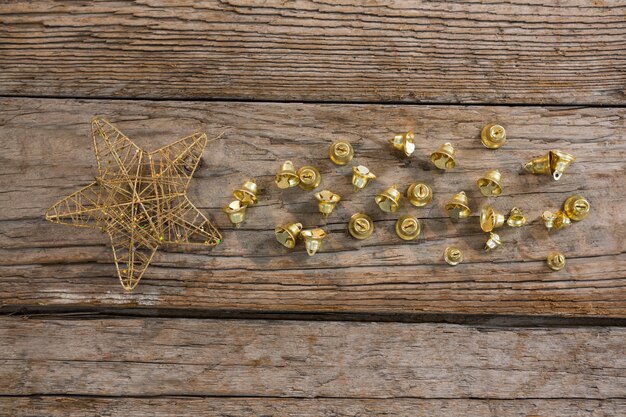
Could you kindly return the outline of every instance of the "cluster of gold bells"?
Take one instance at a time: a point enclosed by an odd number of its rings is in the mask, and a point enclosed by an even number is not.
[[[494,250],[502,244],[500,237],[494,230],[506,225],[510,227],[520,227],[526,224],[526,220],[520,208],[513,207],[507,217],[486,204],[480,211],[480,227],[488,235],[484,247],[486,251]],[[327,234],[322,228],[304,229],[301,223],[292,223],[276,227],[275,234],[277,241],[289,249],[294,249],[299,238],[303,239],[307,253],[312,256],[319,250]],[[573,195],[566,200],[562,209],[554,212],[546,211],[541,215],[547,230],[559,230],[585,218],[590,210],[589,201],[579,195]],[[275,184],[282,189],[298,186],[307,192],[316,188],[322,183],[319,170],[312,166],[304,166],[296,170],[292,161],[284,161],[275,177]],[[524,165],[524,170],[532,174],[549,175],[558,181],[575,159],[573,155],[557,150],[551,150],[546,155],[532,159]],[[237,199],[224,208],[232,223],[239,225],[244,221],[246,207],[256,202],[256,183],[249,179],[233,193]],[[363,240],[371,236],[374,230],[374,221],[366,213],[354,213],[348,223],[348,233],[356,239]],[[457,220],[468,218],[471,213],[468,197],[464,191],[459,191],[443,206],[450,219]],[[424,207],[433,200],[433,189],[427,184],[416,182],[409,185],[404,194],[409,203],[417,207]],[[496,170],[490,170],[477,180],[477,186],[483,196],[496,197],[502,194],[502,174]],[[395,213],[400,205],[402,194],[395,184],[375,195],[375,202],[382,211],[388,213]],[[411,215],[404,215],[396,220],[395,231],[402,240],[415,240],[420,235],[421,227],[419,219]],[[430,155],[430,162],[440,170],[450,170],[456,166],[454,145],[445,143]],[[506,141],[505,129],[499,124],[488,124],[482,129],[481,138],[483,145],[490,149],[499,149]],[[329,158],[335,165],[345,165],[354,158],[354,150],[350,143],[338,140],[329,147]],[[313,194],[318,202],[319,211],[326,217],[331,214],[342,197],[328,189]],[[416,149],[413,131],[395,136],[389,141],[393,148],[409,158]],[[355,191],[365,188],[377,176],[365,166],[359,165],[352,167],[352,181]],[[447,247],[444,252],[444,260],[451,265],[456,265],[463,261],[463,251],[454,247]],[[548,266],[556,271],[565,266],[565,258],[561,253],[553,252],[547,258]]]

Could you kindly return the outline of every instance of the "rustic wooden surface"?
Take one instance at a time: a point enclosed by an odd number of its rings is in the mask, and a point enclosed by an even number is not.
[[[107,319],[25,319],[5,318],[0,320],[0,390],[6,394],[28,396],[0,406],[0,411],[24,406],[36,410],[51,407],[66,411],[76,409],[121,413],[136,404],[145,410],[154,405],[165,411],[228,414],[229,408],[237,415],[335,415],[373,414],[406,415],[496,415],[576,415],[619,415],[626,411],[626,402],[622,397],[626,384],[623,346],[626,330],[616,327],[574,328],[479,328],[442,324],[426,324],[160,319],[111,318]],[[252,398],[210,401],[206,397],[261,397],[259,403]],[[287,398],[315,398],[301,404]],[[396,399],[400,401],[372,402],[373,399]],[[184,396],[179,409],[175,396]],[[118,397],[131,397],[130,401],[119,402]],[[67,402],[58,396],[71,395]]]
[[[541,2],[516,0],[505,2],[371,2],[357,6],[345,2],[221,1],[170,2],[146,1],[17,1],[0,3],[0,416],[316,416],[623,417],[626,413],[625,335],[626,203],[626,5],[617,0]],[[42,216],[47,206],[91,181],[96,173],[88,122],[94,114],[108,118],[144,148],[151,150],[199,129],[223,138],[210,145],[188,195],[223,231],[225,242],[212,252],[162,247],[136,291],[124,294],[117,281],[107,238],[96,232],[46,223]],[[326,186],[344,196],[325,226],[330,233],[322,251],[313,258],[283,249],[273,240],[273,226],[292,219],[310,226],[322,224],[311,194],[297,189],[279,192],[271,180],[282,159],[319,166]],[[404,188],[412,180],[428,181],[435,189],[435,203],[425,209],[401,208],[422,218],[423,232],[418,242],[399,242],[392,229],[396,215],[383,215],[373,203],[373,194],[393,182]],[[488,200],[500,211],[519,205],[532,221],[523,229],[502,231],[504,246],[486,255],[477,220],[478,208]],[[335,168],[326,157],[327,145],[336,138],[348,138],[358,151],[354,163],[366,163],[380,178],[367,189],[354,195],[349,184],[349,167]],[[556,208],[573,192],[591,199],[592,215],[567,230],[549,236],[537,219],[543,208]],[[252,174],[261,183],[261,201],[240,230],[234,230],[220,211],[235,186]],[[521,163],[552,148],[570,151],[579,158],[559,182],[520,173]],[[430,168],[426,156],[445,140],[458,145],[459,168],[445,175]],[[468,222],[452,224],[441,211],[445,200],[462,188],[469,193],[474,214]],[[375,217],[378,229],[371,239],[359,243],[346,236],[345,225],[351,213],[363,210]],[[490,168],[499,168],[506,177],[503,197],[482,199],[474,185],[476,178]],[[494,153],[483,148],[477,136],[481,126],[496,119],[507,127],[508,145]],[[418,149],[410,161],[390,153],[385,139],[408,129],[416,130]],[[442,262],[442,250],[451,243],[464,248],[467,261],[453,269]],[[545,267],[545,255],[554,248],[564,251],[568,259],[565,271],[552,272]]]
[[[368,2],[366,6],[313,1],[288,2],[277,0],[259,2],[233,1],[169,2],[151,0],[96,2],[10,1],[0,6],[0,94],[86,97],[215,98],[263,100],[435,102],[446,103],[494,103],[623,104],[626,98],[626,7],[622,0],[569,0],[556,3],[521,0],[483,3],[414,1]]]
[[[174,396],[159,398],[117,398],[54,396],[32,396],[12,399],[10,403],[0,402],[0,412],[15,417],[29,417],[41,415],[52,417],[74,417],[146,415],[159,417],[183,415],[205,415],[225,417],[236,416],[247,417],[262,416],[335,417],[371,416],[408,417],[428,417],[442,415],[449,417],[482,417],[486,416],[503,417],[562,416],[573,417],[600,417],[619,416],[626,412],[626,401],[622,399],[596,400],[584,400],[580,399],[562,400],[515,399],[511,400],[447,399],[410,399],[404,398],[382,399],[328,399],[324,398],[310,399],[258,398],[195,398]]]
[[[614,208],[624,203],[626,156],[624,111],[611,109],[513,107],[347,106],[331,105],[97,101],[9,99],[2,101],[0,141],[6,144],[0,173],[1,201],[8,209],[1,211],[0,304],[7,306],[96,306],[185,307],[234,310],[331,312],[438,313],[625,316],[626,216]],[[226,132],[204,155],[204,165],[196,174],[188,195],[223,231],[224,243],[213,251],[183,252],[178,248],[160,249],[136,291],[126,294],[118,284],[107,237],[95,231],[47,223],[42,216],[48,206],[93,180],[95,167],[88,114],[104,114],[140,145],[151,150],[199,129],[214,135]],[[345,197],[324,227],[331,233],[318,255],[309,258],[301,244],[293,253],[276,243],[273,231],[276,225],[295,219],[308,226],[325,225],[312,195],[297,188],[281,192],[272,182],[274,173],[284,159],[321,168],[323,185]],[[530,225],[517,229],[502,229],[503,246],[492,253],[483,252],[485,237],[478,224],[478,207],[489,202],[503,212],[517,205],[527,213]],[[413,179],[433,185],[435,203],[422,210],[404,203],[399,214],[384,215],[373,202],[375,193],[395,182],[404,190]],[[549,235],[538,216],[547,208],[558,208],[569,194],[581,193],[592,201],[592,215],[568,229]],[[337,168],[328,160],[327,149],[332,139],[349,138],[357,148],[355,162],[367,164],[379,177],[359,194],[352,191],[349,166]],[[520,173],[522,162],[551,148],[566,149],[579,157],[560,181]],[[261,187],[260,203],[248,210],[248,220],[240,230],[234,230],[220,209],[232,199],[230,192],[249,176],[256,177]],[[478,138],[481,125],[490,120],[506,120],[510,138],[505,147],[495,152],[485,149]],[[395,130],[413,128],[418,132],[417,151],[411,159],[402,159],[390,151],[386,140]],[[441,174],[427,162],[428,154],[444,141],[451,141],[458,147],[458,169]],[[441,208],[452,194],[463,189],[468,193],[474,213],[468,221],[453,224]],[[345,232],[351,213],[365,211],[375,219],[377,230],[371,239],[357,242]],[[422,219],[424,232],[418,240],[408,243],[397,238],[392,226],[401,213],[413,213]],[[481,173],[497,167],[504,175],[504,195],[495,199],[483,198],[474,183]],[[466,261],[453,269],[442,260],[443,248],[454,243],[465,250]],[[546,266],[546,255],[557,248],[567,255],[567,269],[555,273]]]

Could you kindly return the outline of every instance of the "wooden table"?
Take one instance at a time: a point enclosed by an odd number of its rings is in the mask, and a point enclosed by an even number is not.
[[[530,2],[372,2],[359,6],[314,2],[150,2],[6,2],[0,6],[0,401],[0,416],[141,416],[146,415],[293,416],[622,416],[626,414],[626,169],[626,6],[621,1],[567,1],[552,5]],[[93,180],[96,171],[89,122],[96,115],[107,118],[148,151],[198,130],[222,138],[211,143],[189,188],[189,197],[222,230],[225,242],[210,252],[161,247],[137,289],[127,294],[118,284],[106,235],[45,222],[43,214],[51,204]],[[344,198],[327,222],[319,215],[311,191],[276,189],[272,178],[284,159],[320,168],[323,184]],[[478,210],[486,202],[502,211],[521,206],[529,221],[522,229],[502,228],[503,246],[489,253],[482,251],[485,237],[478,224]],[[274,241],[274,226],[297,219],[308,227],[322,225],[330,233],[321,252],[310,258],[302,248],[290,252]],[[420,210],[405,203],[395,215],[380,212],[373,195],[395,182],[402,189],[417,179],[433,186],[434,203]],[[556,209],[575,192],[591,200],[592,214],[569,229],[549,234],[538,217],[544,209]],[[329,143],[342,137],[355,145],[355,163],[367,164],[379,178],[360,193],[352,191],[349,166],[335,167],[326,156]],[[259,204],[249,209],[246,224],[235,230],[220,209],[231,200],[230,191],[250,176],[260,184]],[[578,158],[560,181],[522,173],[522,163],[551,149],[567,150]],[[468,221],[451,223],[441,206],[459,190],[466,190],[474,212]],[[442,174],[428,163],[428,155],[447,140],[458,149],[458,168]],[[377,231],[369,240],[356,241],[345,232],[349,217],[360,210],[372,215]],[[500,169],[504,178],[504,194],[496,199],[482,198],[474,183],[488,169]],[[507,128],[508,143],[496,152],[485,149],[479,140],[481,126],[496,120]],[[417,240],[405,243],[396,237],[393,224],[401,213],[419,216],[423,231]],[[408,160],[391,151],[387,139],[410,128],[416,132],[417,151]],[[462,248],[467,259],[455,268],[444,263],[441,253],[449,244]],[[567,267],[556,273],[547,268],[545,258],[553,249],[566,253]]]

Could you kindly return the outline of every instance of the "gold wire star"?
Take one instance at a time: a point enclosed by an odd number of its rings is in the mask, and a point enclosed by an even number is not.
[[[199,163],[203,151],[207,144],[207,136],[203,133],[196,133],[150,153],[143,151],[111,124],[104,120],[95,118],[92,122],[92,133],[98,169],[98,174],[94,182],[53,205],[46,213],[46,219],[52,222],[77,226],[97,228],[109,234],[118,275],[124,289],[131,290],[137,285],[150,262],[158,246],[164,244],[196,244],[214,246],[221,242],[221,235],[205,216],[190,202],[186,195],[188,184]]]

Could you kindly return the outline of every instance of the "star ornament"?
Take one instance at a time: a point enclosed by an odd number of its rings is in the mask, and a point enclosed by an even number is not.
[[[221,242],[221,235],[205,216],[193,205],[186,195],[189,182],[199,164],[202,153],[208,142],[205,133],[196,133],[150,153],[142,150],[116,128],[105,120],[95,118],[92,122],[92,134],[98,168],[98,174],[95,181],[53,205],[46,213],[46,219],[52,222],[82,227],[96,228],[110,235],[113,254],[120,282],[125,290],[131,290],[136,287],[159,246],[169,244],[185,244],[215,246]]]

